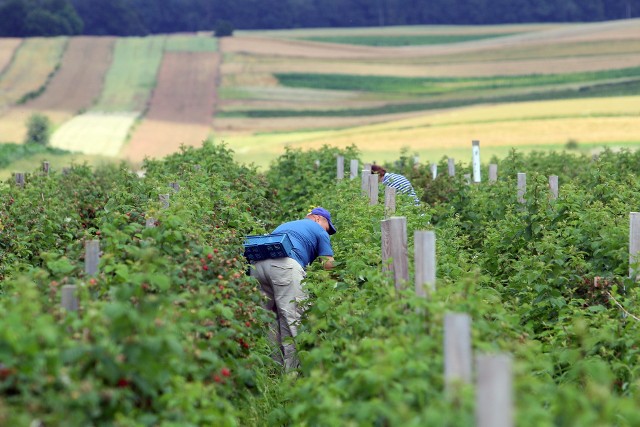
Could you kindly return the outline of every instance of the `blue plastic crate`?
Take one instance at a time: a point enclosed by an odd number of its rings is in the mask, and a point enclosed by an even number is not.
[[[258,261],[266,259],[279,258],[290,256],[293,247],[290,239],[287,234],[274,233],[274,234],[246,236],[244,244],[244,256],[251,261]]]

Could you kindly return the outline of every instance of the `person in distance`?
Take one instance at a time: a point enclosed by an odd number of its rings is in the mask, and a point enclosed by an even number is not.
[[[334,266],[334,255],[329,236],[336,233],[329,211],[321,207],[316,207],[303,219],[282,223],[272,233],[286,233],[291,241],[293,247],[290,257],[267,259],[251,263],[251,275],[257,279],[267,299],[265,307],[276,315],[276,321],[272,328],[270,339],[280,348],[274,355],[274,359],[283,365],[287,372],[300,367],[293,339],[297,334],[298,323],[304,311],[304,305],[307,295],[301,283],[306,276],[306,267],[320,257],[324,269],[331,270]]]
[[[389,187],[396,188],[397,191],[411,196],[414,200],[414,204],[419,205],[420,201],[416,194],[412,185],[406,177],[400,174],[388,172],[382,167],[375,164],[371,166],[371,173],[378,175],[379,182]]]

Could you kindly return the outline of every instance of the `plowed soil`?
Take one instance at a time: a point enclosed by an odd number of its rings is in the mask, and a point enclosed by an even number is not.
[[[145,157],[159,158],[179,150],[180,145],[199,146],[209,135],[216,102],[216,86],[218,78],[219,54],[207,52],[166,52],[158,76],[158,82],[150,102],[148,113],[134,132],[129,143],[123,150],[122,157],[133,162],[141,162]]]

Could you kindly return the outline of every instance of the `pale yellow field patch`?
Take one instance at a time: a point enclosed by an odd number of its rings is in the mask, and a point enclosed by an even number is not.
[[[474,107],[460,110],[450,111],[342,130],[326,131],[295,132],[283,134],[239,135],[226,134],[223,138],[236,153],[239,159],[251,160],[263,166],[283,152],[286,145],[303,150],[324,145],[343,147],[356,145],[366,158],[393,158],[405,147],[421,156],[433,158],[434,154],[457,153],[466,152],[472,140],[480,140],[483,149],[504,154],[510,148],[562,148],[570,139],[584,146],[640,144],[640,97],[626,97],[520,103],[516,104]]]
[[[114,157],[118,155],[132,127],[140,113],[136,112],[105,113],[89,112],[77,116],[66,122],[54,133],[51,139],[51,146],[75,152],[94,155],[110,156]]]
[[[63,111],[50,110],[40,111],[28,108],[14,107],[1,116],[0,125],[0,141],[5,142],[22,143],[27,135],[27,123],[32,114],[37,114],[46,116],[52,124],[61,123],[71,118],[73,114],[69,112]]]
[[[20,38],[0,38],[0,73],[5,69],[10,62],[14,55],[15,51],[22,42],[24,40]]]

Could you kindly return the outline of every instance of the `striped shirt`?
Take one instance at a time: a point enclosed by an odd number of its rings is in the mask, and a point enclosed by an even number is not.
[[[382,183],[389,187],[396,188],[397,191],[407,194],[412,197],[413,197],[415,204],[419,204],[419,200],[410,182],[407,178],[402,175],[388,172],[384,175]]]

